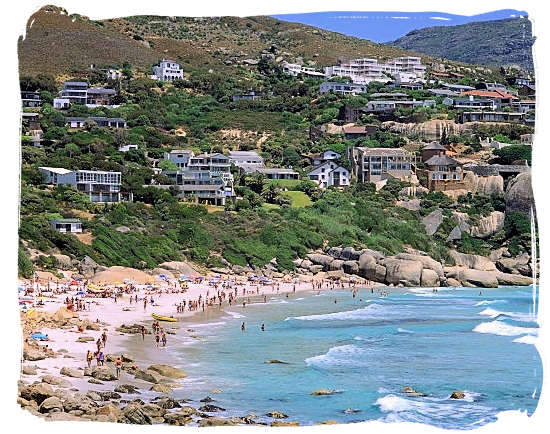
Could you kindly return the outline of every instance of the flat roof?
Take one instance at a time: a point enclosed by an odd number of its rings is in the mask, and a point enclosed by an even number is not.
[[[368,155],[409,155],[411,154],[407,151],[401,148],[377,148],[361,147],[356,148],[360,150],[364,153]]]
[[[65,174],[73,172],[73,171],[68,169],[62,168],[44,167],[40,167],[38,168],[44,170],[59,174]]]
[[[186,185],[178,185],[178,189],[182,190],[183,191],[215,191],[224,188],[223,184],[214,184],[198,185],[194,185],[188,184]]]
[[[256,171],[263,173],[269,174],[274,173],[280,173],[293,174],[297,174],[299,173],[293,170],[294,169],[280,168],[257,168]]]
[[[61,219],[52,219],[51,222],[64,223],[81,223],[81,220],[74,218],[63,218]]]

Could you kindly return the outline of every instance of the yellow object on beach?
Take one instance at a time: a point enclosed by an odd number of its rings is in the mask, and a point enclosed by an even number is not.
[[[161,321],[172,322],[178,322],[178,319],[176,318],[164,316],[156,314],[153,313],[152,316],[155,320]]]

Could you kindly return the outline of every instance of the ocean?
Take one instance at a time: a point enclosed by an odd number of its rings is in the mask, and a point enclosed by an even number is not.
[[[226,409],[220,416],[255,414],[259,420],[270,421],[265,413],[274,410],[288,414],[288,419],[304,425],[315,424],[329,419],[344,423],[369,420],[418,422],[453,429],[471,429],[495,420],[498,413],[507,410],[526,410],[530,416],[536,408],[542,383],[542,363],[535,346],[538,329],[533,288],[502,287],[497,289],[441,288],[437,294],[426,288],[391,293],[385,298],[364,288],[354,299],[349,291],[297,293],[286,297],[269,297],[267,303],[259,300],[245,307],[235,306],[225,309],[215,317],[183,322],[177,336],[171,336],[170,350],[189,375],[182,389],[176,389],[176,397],[198,400],[208,395],[216,401],[212,403]],[[406,385],[428,396],[409,396],[401,391]],[[310,395],[317,389],[335,390],[334,394],[327,396]],[[465,391],[464,400],[449,399],[454,390]],[[221,389],[224,393],[212,394],[213,389]],[[265,363],[275,359],[285,363]],[[241,331],[242,321],[247,329]],[[259,329],[263,322],[266,331]]]

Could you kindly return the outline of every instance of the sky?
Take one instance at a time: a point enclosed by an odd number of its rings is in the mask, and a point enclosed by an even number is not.
[[[305,24],[336,32],[377,42],[388,42],[393,41],[413,30],[433,26],[448,26],[464,24],[472,22],[496,20],[514,17],[526,17],[528,12],[509,9],[469,16],[436,12],[318,12],[310,13],[273,15],[272,17],[287,21]]]

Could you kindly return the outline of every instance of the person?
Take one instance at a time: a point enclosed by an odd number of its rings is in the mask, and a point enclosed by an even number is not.
[[[88,367],[91,368],[91,363],[93,358],[93,354],[89,349],[87,352],[86,359]]]
[[[146,331],[144,326],[142,324],[141,329],[142,340],[146,339],[145,338],[145,333]]]
[[[245,330],[245,322],[242,322],[241,327],[241,331],[244,332]]]
[[[104,366],[104,354],[101,350],[99,353],[99,361],[101,366]]]
[[[160,337],[158,331],[155,335],[156,346],[158,349],[159,345]]]
[[[102,341],[103,345],[103,347],[105,347],[107,339],[107,335],[105,331],[104,330],[101,336]]]
[[[98,338],[96,342],[96,344],[98,352],[100,351],[102,343],[100,338]]]
[[[265,331],[265,325],[263,322],[261,325],[261,330],[262,332]]]
[[[167,342],[166,335],[163,331],[162,336],[162,346],[165,347]]]
[[[120,376],[122,365],[122,361],[120,356],[116,358],[115,364],[117,379],[120,380]]]

